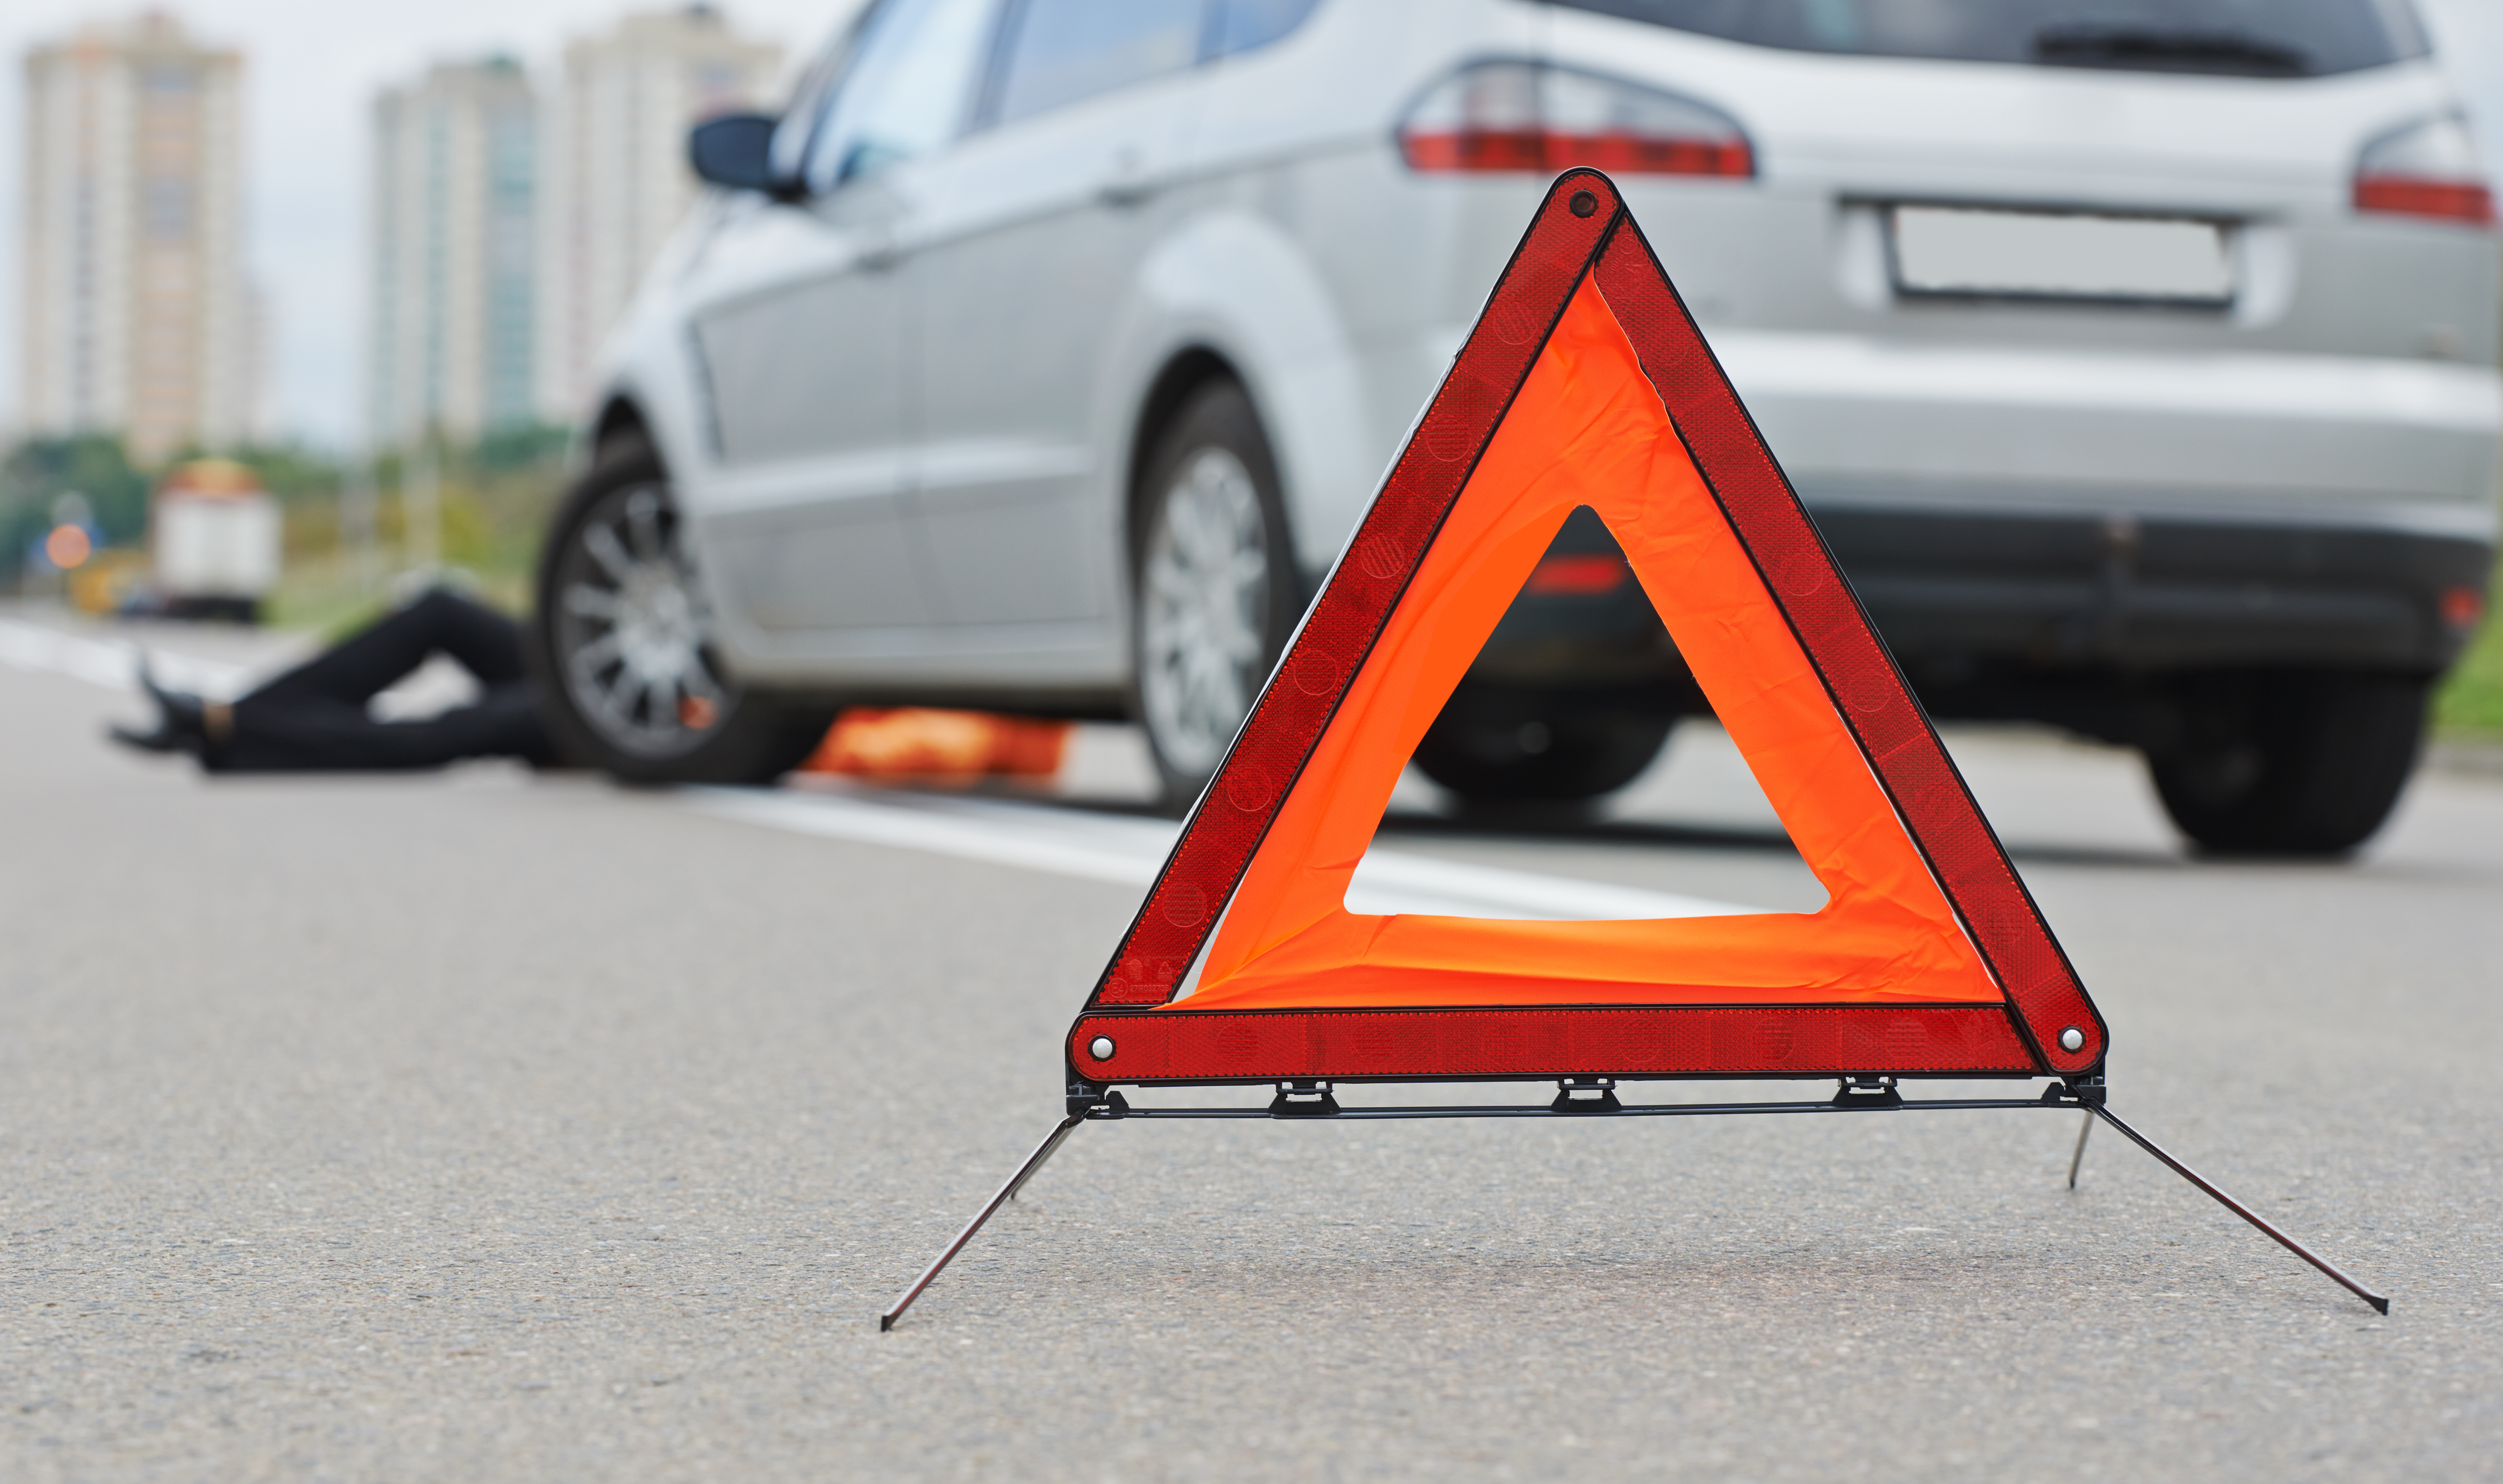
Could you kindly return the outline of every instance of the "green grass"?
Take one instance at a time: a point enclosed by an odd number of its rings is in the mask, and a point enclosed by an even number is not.
[[[378,511],[375,551],[361,560],[343,544],[336,499],[302,500],[287,507],[287,558],[280,586],[265,605],[265,622],[333,641],[366,623],[409,592],[400,506],[396,498],[385,498]],[[562,485],[562,469],[545,463],[447,482],[442,492],[440,543],[443,562],[455,580],[486,602],[518,616],[528,610],[538,543]]]
[[[332,554],[316,558],[291,558],[279,585],[263,603],[262,622],[274,628],[315,633],[327,643],[362,624],[381,611],[389,599],[383,584],[362,584],[344,559]]]
[[[2434,715],[2437,734],[2452,738],[2503,741],[2503,622],[2490,607],[2486,619],[2468,650],[2438,691]],[[2503,596],[2503,566],[2499,566],[2493,591]]]
[[[264,605],[263,622],[275,627],[315,634],[331,643],[370,622],[405,594],[406,583],[387,551],[369,575],[343,552],[291,558],[280,585]],[[454,562],[447,576],[469,593],[507,613],[518,616],[528,610],[531,570],[527,562],[504,561],[479,565]]]

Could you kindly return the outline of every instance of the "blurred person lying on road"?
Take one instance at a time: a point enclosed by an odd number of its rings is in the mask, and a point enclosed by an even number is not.
[[[555,752],[539,722],[537,690],[524,662],[520,629],[512,620],[448,590],[435,588],[334,647],[229,703],[163,690],[142,665],[141,681],[159,713],[153,731],[114,725],[111,738],[144,752],[190,754],[210,772],[257,772],[425,769],[470,758],[514,757],[542,767],[556,763]],[[422,719],[386,721],[371,716],[369,702],[439,652],[475,676],[483,691],[475,701]]]

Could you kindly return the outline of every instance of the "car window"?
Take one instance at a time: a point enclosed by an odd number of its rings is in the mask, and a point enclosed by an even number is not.
[[[2270,77],[2309,77],[2352,71],[2425,54],[2424,37],[2405,0],[1546,0],[1551,4],[1763,46],[1828,52],[2145,71]]]
[[[770,166],[774,179],[786,181],[797,180],[806,159],[806,146],[826,104],[832,86],[858,37],[857,24],[846,28],[806,70],[794,90],[791,101],[782,114],[770,146]]]
[[[991,115],[997,122],[1011,122],[1192,65],[1199,59],[1208,0],[1021,0],[1009,19],[1003,67]]]
[[[1217,0],[1216,14],[1213,17],[1210,55],[1218,56],[1253,50],[1281,39],[1300,25],[1316,8],[1319,0]]]
[[[994,0],[885,0],[865,21],[835,88],[829,110],[810,146],[806,178],[810,189],[822,192],[943,147],[960,133],[968,120],[973,90],[988,52]]]

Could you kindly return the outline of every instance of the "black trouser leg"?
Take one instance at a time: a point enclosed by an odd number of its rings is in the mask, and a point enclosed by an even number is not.
[[[435,767],[464,758],[509,756],[549,762],[554,754],[537,719],[536,690],[524,667],[518,626],[499,614],[438,589],[235,702],[230,735],[205,760],[216,771],[406,770]],[[412,672],[435,652],[448,655],[478,678],[487,692],[478,701],[423,720],[388,722],[374,719],[367,710],[372,697]]]
[[[391,771],[429,769],[469,758],[514,757],[544,764],[556,758],[538,718],[536,686],[522,682],[495,688],[473,704],[452,708],[433,717],[404,721],[378,721],[360,708],[315,697],[246,709],[238,702],[231,737],[205,759],[213,771],[224,772]]]
[[[418,668],[433,653],[445,653],[489,689],[527,680],[518,624],[490,609],[443,589],[435,589],[315,658],[260,686],[237,706],[268,698],[322,699],[361,706]]]

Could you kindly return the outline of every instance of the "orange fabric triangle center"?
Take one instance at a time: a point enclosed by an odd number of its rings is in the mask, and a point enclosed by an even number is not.
[[[1210,948],[1197,987],[1174,1010],[1578,1004],[1997,1004],[2005,1001],[1793,632],[1688,454],[1623,328],[1594,283],[1580,286],[1251,862]],[[1699,685],[1830,899],[1820,912],[1605,922],[1540,922],[1350,914],[1343,898],[1407,760],[1570,513],[1588,505],[1607,523]]]

